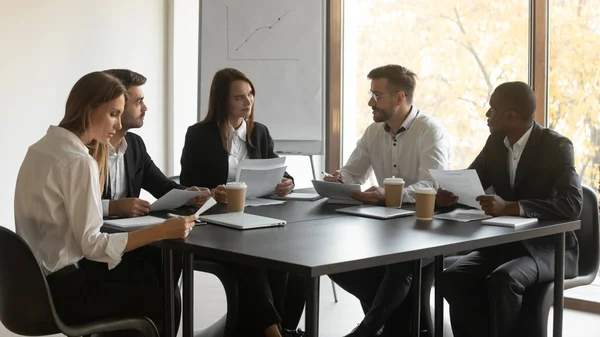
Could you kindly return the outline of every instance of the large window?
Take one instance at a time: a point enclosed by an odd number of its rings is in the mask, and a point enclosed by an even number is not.
[[[342,154],[344,163],[354,148],[357,140],[372,121],[371,109],[367,106],[370,83],[366,76],[371,69],[389,63],[401,64],[416,72],[419,77],[414,102],[419,109],[440,119],[447,129],[452,141],[452,168],[466,168],[480,151],[489,135],[485,116],[490,96],[496,86],[502,82],[515,80],[528,81],[529,0],[462,1],[458,0],[344,0],[343,49],[343,110]]]
[[[549,14],[550,18],[549,42],[548,127],[556,130],[572,140],[575,150],[575,163],[583,184],[596,188],[598,184],[598,166],[600,162],[600,10],[597,2],[581,0],[550,0]]]

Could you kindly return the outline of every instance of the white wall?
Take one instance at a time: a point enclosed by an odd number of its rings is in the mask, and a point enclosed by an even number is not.
[[[2,119],[0,126],[0,152],[3,158],[0,173],[4,183],[0,193],[0,225],[13,229],[13,198],[15,182],[19,167],[28,147],[44,135],[49,124],[58,124],[64,113],[64,105],[69,91],[76,80],[88,72],[113,68],[129,68],[145,75],[149,79],[144,88],[148,110],[144,127],[136,131],[144,138],[149,152],[160,169],[166,168],[167,158],[167,47],[167,0],[0,0],[0,111]]]

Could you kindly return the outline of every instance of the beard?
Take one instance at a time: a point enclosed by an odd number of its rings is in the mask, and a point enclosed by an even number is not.
[[[374,122],[384,122],[391,118],[392,114],[382,109],[376,108],[372,108],[373,118]]]

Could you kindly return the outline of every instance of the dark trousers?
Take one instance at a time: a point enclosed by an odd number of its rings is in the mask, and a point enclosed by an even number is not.
[[[306,300],[306,281],[305,277],[291,273],[288,276],[282,315],[283,315],[283,319],[281,323],[282,327],[286,329],[295,330],[298,326],[301,317],[303,312]]]
[[[281,323],[281,316],[287,281],[287,273],[268,271],[263,269],[247,266],[233,264],[229,266],[235,271],[238,285],[238,300],[239,306],[238,317],[236,327],[236,336],[264,336],[264,330],[271,325]]]
[[[146,316],[154,322],[159,330],[161,336],[165,336],[164,288],[162,263],[160,249],[153,247],[143,247],[123,255],[122,260],[115,268],[109,270],[107,264],[83,259],[78,262],[79,268],[60,271],[52,274],[47,277],[57,312],[63,321],[68,324],[79,324],[101,319],[130,317],[135,316]],[[176,301],[176,322],[179,322],[181,304],[179,291],[175,291]],[[125,331],[121,333],[110,335],[133,336],[133,332]]]
[[[450,305],[450,313],[453,333],[455,337],[498,337],[511,336],[514,331],[519,315],[525,289],[538,281],[538,271],[536,263],[521,243],[513,243],[474,251],[459,260],[444,271],[436,285]]]
[[[404,330],[408,333],[410,329],[409,323],[402,327],[397,327],[400,321],[405,322],[406,312],[410,313],[410,305],[400,305],[407,299],[411,286],[414,262],[409,261],[385,266],[329,275],[331,279],[341,287],[358,298],[365,313],[362,323],[371,334],[377,332],[382,326],[386,326],[386,335],[393,325],[395,330]]]

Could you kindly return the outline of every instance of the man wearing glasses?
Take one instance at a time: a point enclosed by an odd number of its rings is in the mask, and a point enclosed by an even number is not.
[[[428,169],[447,169],[449,165],[449,144],[446,132],[439,121],[421,111],[412,104],[416,83],[416,74],[401,65],[386,65],[371,70],[367,76],[371,81],[370,99],[368,103],[372,110],[374,122],[366,130],[346,164],[336,173],[323,179],[327,181],[342,181],[346,183],[364,184],[373,171],[379,185],[383,187],[383,179],[393,176],[403,178],[405,183],[403,202],[414,203],[414,190],[420,187],[437,187]],[[413,262],[408,262],[331,275],[330,277],[343,288],[359,299],[365,313],[365,318],[347,337],[373,336],[384,327],[382,334],[386,336],[407,335],[409,327],[409,317],[404,309],[410,310],[410,303],[402,304],[409,293],[412,277]],[[354,198],[366,204],[385,205],[384,188],[374,186],[363,192],[355,192]]]

